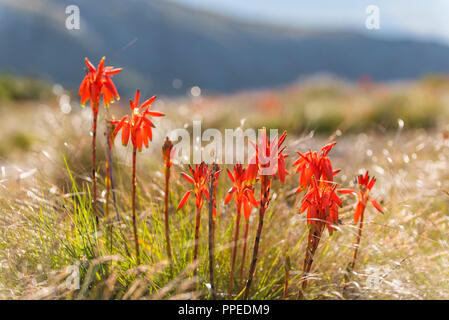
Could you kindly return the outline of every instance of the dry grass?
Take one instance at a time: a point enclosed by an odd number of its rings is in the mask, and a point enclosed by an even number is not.
[[[142,266],[137,267],[133,256],[130,196],[130,171],[131,151],[122,147],[116,148],[114,169],[121,222],[112,224],[115,218],[106,219],[96,230],[91,215],[89,185],[89,113],[76,111],[66,116],[53,107],[44,106],[10,111],[1,119],[2,133],[23,132],[31,139],[26,148],[14,146],[7,150],[1,161],[0,190],[0,299],[83,299],[87,298],[116,299],[208,298],[207,214],[204,207],[201,225],[200,258],[198,279],[192,278],[191,257],[194,227],[194,207],[191,203],[179,213],[174,209],[187,186],[179,177],[184,168],[173,166],[170,222],[174,264],[173,270],[168,266],[165,248],[163,205],[163,164],[160,149],[164,133],[171,128],[191,122],[191,115],[180,116],[177,109],[182,102],[166,100],[166,107],[173,105],[168,117],[159,123],[155,140],[149,151],[139,156],[138,173],[138,195],[139,233],[142,243]],[[443,129],[393,130],[385,132],[378,130],[354,134],[345,133],[332,137],[338,142],[331,154],[335,166],[342,170],[335,180],[348,188],[357,174],[366,169],[378,179],[372,193],[386,209],[383,215],[368,207],[358,263],[344,292],[342,288],[347,266],[351,259],[357,228],[352,222],[353,198],[346,197],[342,211],[340,230],[330,237],[326,233],[321,241],[312,269],[313,277],[304,297],[310,299],[445,299],[449,298],[448,245],[449,217],[447,211],[449,180],[447,165],[449,158],[449,141],[444,138]],[[298,134],[287,139],[290,174],[284,187],[274,182],[272,190],[272,201],[266,215],[257,269],[250,297],[254,299],[279,299],[282,295],[287,253],[291,262],[289,300],[297,297],[306,242],[306,217],[297,213],[299,197],[293,193],[299,180],[291,168],[295,150],[317,149],[328,139]],[[219,201],[216,228],[216,286],[219,298],[227,297],[235,206],[223,204],[224,195],[231,183],[222,174],[217,194]],[[76,266],[80,271],[81,281],[79,290],[66,289],[72,270],[67,266]],[[103,159],[99,162],[100,202],[104,200]],[[252,215],[249,247],[253,245],[257,219],[257,213]],[[237,275],[234,288],[242,288]],[[236,264],[237,271],[241,262],[238,256]]]

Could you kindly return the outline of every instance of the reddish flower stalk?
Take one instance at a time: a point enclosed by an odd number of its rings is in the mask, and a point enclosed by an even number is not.
[[[298,212],[301,213],[307,210],[307,224],[309,228],[307,248],[303,268],[304,278],[302,285],[303,291],[307,286],[308,282],[307,277],[311,269],[314,255],[318,247],[324,229],[326,225],[330,234],[335,230],[333,226],[338,223],[338,207],[341,207],[341,201],[335,191],[337,186],[333,182],[333,176],[339,172],[333,170],[328,154],[335,144],[335,143],[324,146],[319,153],[310,151],[305,154],[298,152],[300,158],[293,164],[298,167],[297,172],[301,172],[300,185],[297,192],[307,189],[306,195],[302,198],[302,204]]]
[[[240,269],[240,286],[242,286],[243,282],[243,274],[246,257],[247,246],[247,242],[249,229],[249,215],[248,218],[245,218],[245,228],[243,241],[242,256],[241,264]]]
[[[299,211],[300,213],[307,210],[307,222],[309,227],[308,244],[303,268],[305,281],[304,280],[302,286],[303,290],[307,287],[308,281],[306,278],[310,271],[313,263],[313,258],[325,227],[327,226],[330,235],[332,234],[334,229],[334,225],[338,224],[338,207],[341,207],[341,201],[335,192],[336,188],[335,184],[324,181],[317,182],[315,179],[312,179],[312,185],[302,201],[302,205]]]
[[[96,206],[97,193],[96,180],[96,147],[97,125],[100,100],[102,95],[105,107],[109,107],[110,103],[114,102],[114,99],[119,100],[120,98],[116,88],[111,79],[112,76],[118,73],[123,69],[119,68],[115,69],[111,67],[104,67],[105,57],[103,57],[96,69],[86,57],[85,62],[87,68],[86,75],[82,81],[79,90],[79,94],[81,97],[81,105],[84,106],[89,99],[90,101],[93,115],[92,130],[92,180],[93,186],[92,195],[93,193],[92,199],[94,214],[98,224],[98,218]]]
[[[172,158],[174,149],[172,143],[168,137],[166,137],[164,143],[162,147],[162,151],[165,167],[165,181],[164,204],[165,226],[166,246],[167,254],[171,264],[172,262],[172,255],[170,242],[169,219],[169,212],[168,208],[169,204],[169,187],[170,173],[170,169],[172,165]]]
[[[109,207],[110,189],[110,174],[109,161],[106,161],[105,165],[106,173],[105,185],[106,189],[105,200],[105,213],[106,219],[110,220],[109,219]]]
[[[245,289],[244,298],[248,298],[251,285],[256,268],[258,252],[263,226],[263,219],[270,200],[271,177],[278,175],[281,183],[285,183],[285,177],[286,173],[285,166],[285,156],[283,153],[285,147],[281,147],[286,137],[286,131],[279,138],[275,137],[270,143],[267,137],[265,128],[262,129],[261,140],[257,145],[253,145],[255,149],[255,155],[250,161],[248,168],[248,178],[253,181],[257,178],[260,178],[261,190],[261,194],[259,210],[259,222],[253,249],[253,256],[250,266],[248,278]]]
[[[254,190],[251,181],[248,180],[247,169],[244,169],[241,164],[236,164],[234,167],[234,174],[229,170],[227,170],[228,175],[234,186],[228,191],[224,201],[225,204],[229,203],[235,194],[235,199],[237,211],[235,229],[233,243],[231,266],[229,289],[229,298],[232,298],[234,279],[234,271],[239,234],[239,228],[241,216],[241,209],[244,209],[245,218],[249,219],[249,215],[251,214],[252,206],[257,207],[258,204],[254,196]],[[246,231],[246,237],[247,235],[247,229]]]
[[[152,139],[152,130],[155,126],[149,118],[149,116],[156,117],[165,116],[162,113],[149,110],[150,105],[156,100],[156,96],[151,97],[139,106],[140,92],[138,89],[135,95],[135,99],[130,101],[131,116],[126,115],[119,121],[111,121],[111,124],[116,125],[116,126],[112,135],[112,141],[121,129],[122,137],[122,145],[127,146],[130,138],[133,146],[132,167],[132,219],[136,253],[137,264],[140,264],[140,253],[137,229],[136,200],[136,162],[137,150],[142,151],[143,146],[148,147],[149,143]]]
[[[218,177],[220,172],[218,166],[214,163],[210,174],[209,185],[209,270],[211,290],[211,298],[216,299],[215,291],[214,278],[214,218],[216,210],[215,205],[216,204],[215,199],[215,195]]]
[[[358,256],[358,250],[360,243],[362,233],[364,213],[369,200],[372,204],[380,213],[384,213],[382,209],[378,202],[371,196],[369,194],[373,187],[376,181],[375,177],[370,177],[368,171],[364,175],[360,175],[356,178],[359,185],[359,190],[358,192],[351,189],[341,189],[337,191],[340,193],[347,194],[351,194],[357,197],[357,202],[356,209],[354,213],[354,223],[359,223],[358,228],[358,234],[356,240],[353,259],[350,265],[350,270],[353,270]]]
[[[112,165],[113,167],[112,156],[112,143],[113,145],[112,138],[113,126],[109,120],[107,120],[107,128],[106,132],[107,144],[107,155],[106,168],[108,183],[106,184],[107,190],[106,206],[109,208],[109,197],[112,190],[113,206],[115,210],[116,216],[116,220],[120,222],[120,217],[117,206],[116,200],[116,196],[114,191],[115,187],[114,188],[113,170]]]
[[[206,164],[203,161],[200,165],[196,165],[194,170],[189,164],[189,169],[192,176],[190,176],[186,173],[182,173],[182,176],[190,183],[194,186],[194,189],[187,191],[183,197],[178,205],[177,211],[178,210],[182,209],[186,204],[191,194],[194,193],[195,197],[196,212],[195,223],[194,248],[193,257],[193,261],[197,260],[199,240],[199,233],[201,217],[201,210],[204,203],[204,199],[209,200],[209,192],[207,186],[208,182],[210,178],[210,170]],[[213,211],[213,215],[216,216],[216,210],[214,206]],[[194,276],[197,272],[197,268],[194,269]]]

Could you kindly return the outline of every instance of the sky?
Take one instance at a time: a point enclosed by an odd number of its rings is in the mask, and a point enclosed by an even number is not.
[[[442,41],[449,45],[449,0],[171,0],[185,5],[216,12],[245,20],[300,27],[305,27],[319,29],[348,29],[371,33],[375,36],[389,37],[404,36],[420,39]],[[365,28],[366,8],[370,5],[375,5],[379,7],[380,21],[380,30],[369,30]]]

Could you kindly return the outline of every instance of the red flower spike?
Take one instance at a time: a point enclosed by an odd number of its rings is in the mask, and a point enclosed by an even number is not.
[[[352,190],[348,189],[342,189],[337,191],[343,194],[351,194],[357,197],[357,201],[356,208],[354,214],[354,222],[358,224],[358,232],[356,240],[353,259],[350,265],[350,269],[353,270],[358,256],[358,249],[360,244],[362,233],[364,214],[368,202],[369,200],[380,213],[384,213],[382,209],[378,202],[371,196],[369,194],[373,187],[376,181],[374,177],[370,177],[368,171],[363,175],[359,175],[357,178],[357,182],[359,185],[359,190],[357,191]]]
[[[357,182],[359,185],[359,191],[348,189],[342,189],[338,190],[339,193],[346,194],[351,194],[357,197],[358,203],[357,201],[356,209],[354,215],[354,222],[357,223],[363,215],[368,201],[370,201],[375,208],[381,213],[383,213],[383,210],[379,203],[371,196],[369,194],[373,187],[376,181],[375,177],[370,177],[368,171],[364,174],[357,176]]]
[[[248,229],[249,220],[253,206],[257,208],[258,204],[254,196],[254,189],[250,177],[247,173],[248,169],[244,169],[241,164],[236,164],[233,169],[233,173],[229,170],[227,170],[228,176],[233,184],[233,187],[228,192],[225,198],[225,204],[229,202],[232,198],[234,196],[237,209],[235,224],[234,238],[231,262],[231,267],[229,291],[229,297],[232,297],[234,278],[234,269],[235,265],[239,234],[241,214],[243,207],[243,212],[246,222],[246,229]],[[246,244],[247,235],[247,231],[244,240]]]
[[[116,88],[111,78],[114,75],[122,71],[122,68],[104,67],[105,57],[103,57],[96,69],[86,57],[85,62],[87,69],[86,75],[82,81],[79,90],[79,94],[81,97],[81,105],[83,106],[90,100],[93,111],[97,114],[101,96],[103,95],[104,106],[108,107],[114,100],[119,100],[120,98]]]
[[[335,145],[336,143],[334,142],[324,146],[319,153],[310,151],[305,154],[298,152],[299,158],[295,161],[293,165],[297,167],[296,172],[301,173],[300,178],[300,186],[297,192],[299,192],[307,188],[311,184],[312,178],[316,179],[317,181],[324,180],[331,182],[333,181],[333,177],[340,171],[338,170],[333,170],[331,162],[328,156],[329,153]]]
[[[96,69],[89,60],[85,57],[86,71],[86,75],[81,82],[79,90],[79,94],[81,97],[81,105],[84,106],[90,99],[93,116],[92,123],[92,186],[93,197],[92,198],[94,215],[98,224],[97,206],[96,208],[97,201],[96,174],[95,175],[96,161],[96,146],[97,126],[99,107],[101,96],[103,96],[104,106],[108,107],[111,102],[115,99],[119,100],[119,95],[115,86],[111,79],[112,76],[118,73],[123,69],[120,68],[104,67],[105,57],[103,57]]]
[[[285,141],[287,135],[285,131],[278,139],[277,135],[270,143],[267,137],[265,128],[263,128],[261,134],[261,138],[256,144],[252,143],[256,154],[252,157],[248,166],[246,176],[249,181],[254,181],[259,177],[260,183],[260,189],[261,193],[259,209],[259,223],[253,250],[253,256],[249,271],[248,279],[245,286],[244,299],[248,299],[252,281],[256,268],[259,244],[263,227],[263,221],[270,199],[271,177],[279,176],[280,183],[284,183],[287,172],[285,169],[285,159],[286,155],[283,153],[286,148],[281,146]]]
[[[333,181],[334,176],[340,171],[332,169],[332,164],[328,155],[335,145],[335,141],[325,146],[318,152],[310,151],[304,154],[298,151],[299,158],[293,163],[297,168],[296,172],[300,172],[299,187],[296,192],[306,191],[298,213],[307,212],[307,225],[309,226],[308,241],[303,269],[304,277],[307,278],[312,266],[314,255],[318,247],[323,231],[327,227],[329,234],[333,233],[335,227],[339,222],[338,210],[342,205],[341,200],[336,193],[336,185]],[[302,291],[307,287],[308,281],[307,279],[302,282]]]
[[[175,154],[175,150],[173,144],[169,138],[167,136],[164,141],[164,143],[162,147],[162,151],[163,159],[165,164],[169,169],[172,165],[173,163],[172,159],[173,160]]]
[[[259,175],[278,176],[281,183],[285,183],[285,177],[288,173],[285,168],[285,159],[287,156],[283,153],[286,147],[282,147],[287,135],[285,130],[279,139],[276,135],[271,142],[268,139],[265,128],[263,128],[261,134],[261,140],[256,144],[252,142],[251,144],[255,150],[255,153],[250,160],[247,170],[247,179],[254,182]]]
[[[299,210],[299,213],[303,212],[307,209],[307,224],[311,227],[316,227],[321,230],[325,226],[327,226],[329,233],[332,234],[334,225],[338,224],[338,207],[342,206],[341,200],[335,192],[336,186],[333,184],[326,181],[316,182],[316,180],[312,178],[312,183],[307,193],[302,200],[302,204]]]
[[[209,197],[209,192],[207,186],[210,176],[211,171],[203,161],[200,165],[196,165],[194,170],[189,164],[189,169],[192,175],[192,177],[184,173],[180,174],[190,183],[194,185],[194,189],[189,191],[189,196],[192,191],[195,195],[195,203],[197,208],[202,208],[205,198],[208,199]],[[178,211],[185,205],[187,201],[186,196],[188,199],[187,192],[181,201],[178,206]]]
[[[152,130],[155,126],[148,117],[157,114],[158,117],[164,115],[159,112],[151,112],[148,110],[151,104],[152,103],[147,103],[143,109],[141,104],[139,108],[140,91],[137,89],[134,100],[130,100],[130,106],[132,113],[131,115],[126,115],[119,121],[110,121],[110,123],[116,126],[112,134],[112,140],[114,140],[119,131],[122,130],[122,143],[124,146],[128,145],[130,137],[134,147],[142,151],[143,146],[148,147],[149,145],[149,141],[152,141]],[[154,101],[155,97],[148,100]]]
[[[236,164],[233,170],[234,174],[232,174],[230,170],[227,170],[227,173],[230,179],[233,183],[233,187],[229,190],[225,198],[225,204],[229,203],[233,196],[235,196],[235,200],[237,207],[242,206],[245,208],[245,205],[250,208],[259,206],[254,196],[254,189],[247,173],[248,169],[244,169],[241,164]]]
[[[194,170],[189,164],[189,170],[192,176],[191,177],[183,172],[183,176],[187,181],[192,182],[194,187],[193,190],[189,190],[183,197],[178,205],[178,210],[182,209],[186,204],[190,194],[194,193],[195,197],[196,212],[195,225],[195,229],[193,258],[194,262],[197,258],[199,242],[199,231],[201,219],[201,210],[205,199],[209,200],[209,191],[208,186],[214,170],[209,168],[203,161],[200,165],[196,165]],[[213,185],[212,195],[213,197],[213,216],[216,216],[215,199],[215,194],[218,183],[218,178],[221,171],[216,171],[213,176],[215,179]],[[194,275],[196,275],[197,269],[194,270]]]

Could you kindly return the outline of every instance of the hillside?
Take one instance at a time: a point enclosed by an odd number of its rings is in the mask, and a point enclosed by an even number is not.
[[[317,32],[302,30],[291,30],[270,26],[249,24],[224,17],[187,8],[167,1],[153,0],[99,0],[95,1],[53,0],[0,0],[0,41],[4,44],[0,53],[0,70],[29,76],[38,75],[50,81],[58,82],[70,88],[76,88],[82,75],[79,71],[82,64],[82,57],[87,56],[96,61],[105,54],[110,64],[125,67],[126,71],[116,80],[125,95],[138,86],[145,92],[156,92],[160,94],[179,95],[185,94],[187,88],[197,84],[205,93],[230,92],[246,89],[277,86],[289,83],[303,76],[325,71],[351,80],[367,73],[377,80],[412,78],[433,72],[449,72],[449,47],[435,43],[406,40],[384,40],[348,32]],[[70,31],[65,28],[65,6],[77,3],[81,13],[81,30]],[[175,89],[172,84],[174,79],[180,79],[184,82],[181,88]]]

